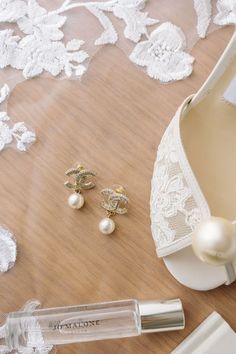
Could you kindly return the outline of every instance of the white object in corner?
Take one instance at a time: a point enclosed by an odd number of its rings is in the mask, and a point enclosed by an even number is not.
[[[236,342],[236,334],[226,321],[216,312],[213,312],[210,316],[195,329],[175,350],[169,354],[219,354],[225,353],[230,354],[235,354]]]

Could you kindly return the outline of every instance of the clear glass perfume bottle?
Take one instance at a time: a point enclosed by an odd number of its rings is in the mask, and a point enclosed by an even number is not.
[[[153,332],[184,329],[184,314],[181,301],[178,299],[165,301],[147,301],[127,300],[69,307],[36,310],[30,313],[20,312],[10,313],[7,317],[5,329],[5,338],[7,346],[11,349],[18,349],[22,347],[36,347],[44,345],[55,345],[87,341],[135,336],[137,336],[144,332]]]

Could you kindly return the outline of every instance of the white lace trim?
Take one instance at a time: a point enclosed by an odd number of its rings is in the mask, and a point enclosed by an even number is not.
[[[44,345],[44,342],[42,334],[39,325],[36,320],[32,317],[31,320],[32,318],[31,326],[32,324],[34,330],[33,331],[29,331],[29,335],[27,345],[27,347],[21,348],[16,348],[17,350],[16,354],[47,354],[51,352],[54,346],[50,345]],[[37,300],[32,300],[28,302],[27,302],[20,311],[27,312],[25,313],[30,313],[35,310],[39,305],[40,307],[40,302]],[[12,352],[8,347],[4,346],[0,346],[0,353],[3,354],[11,353]],[[0,338],[3,339],[5,338],[5,325],[0,326]]]
[[[24,122],[20,122],[16,123],[12,126],[10,126],[10,118],[6,111],[0,111],[0,152],[7,146],[15,142],[18,150],[23,151],[27,151],[30,146],[36,141],[36,136],[33,131],[28,129]],[[6,83],[0,90],[0,104],[5,101],[11,91]]]
[[[16,259],[16,255],[17,251],[15,238],[11,231],[6,228],[2,226],[0,226],[0,272],[7,272],[8,270],[14,266]]]
[[[209,208],[192,172],[183,149],[179,132],[179,120],[186,103],[184,103],[182,108],[178,110],[176,115],[167,129],[162,139],[158,149],[156,162],[155,163],[152,181],[152,187],[150,204],[151,208],[152,233],[156,245],[158,256],[163,257],[175,252],[191,244],[191,233],[201,221],[210,215]]]

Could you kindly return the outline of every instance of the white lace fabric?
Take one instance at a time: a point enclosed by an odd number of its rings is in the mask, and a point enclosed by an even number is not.
[[[183,112],[191,97],[189,97],[181,106],[164,134],[159,146],[152,179],[152,188],[150,204],[151,212],[151,221],[152,233],[156,246],[157,253],[159,257],[163,257],[175,252],[191,244],[191,235],[196,226],[204,219],[211,215],[208,206],[189,164],[181,141],[180,130],[180,120]]]
[[[93,1],[57,0],[50,4],[44,0],[0,0],[0,22],[1,26],[0,35],[0,70],[8,67],[22,72],[23,78],[28,79],[46,72],[55,77],[81,78],[87,70],[90,56],[89,47],[82,37],[82,32],[77,38],[70,29],[70,17],[73,17],[71,9],[78,15],[82,8],[97,20],[102,29],[92,45],[96,47],[107,44],[117,44],[122,47],[126,47],[125,40],[136,45],[128,47],[128,55],[131,61],[142,67],[149,76],[161,82],[169,82],[184,79],[192,73],[194,59],[187,52],[198,38],[205,38],[209,31],[219,26],[230,24],[236,24],[236,9],[235,0],[180,0],[173,6],[173,2],[165,1],[165,6],[156,4],[155,1],[139,0],[121,0]],[[167,6],[173,8],[173,17],[162,18]],[[182,19],[182,27],[176,25],[176,15]],[[114,24],[117,19],[123,22],[124,27],[118,27]],[[88,27],[83,33],[91,32],[91,39],[94,34],[94,30]],[[149,12],[145,11],[147,3],[149,7]]]

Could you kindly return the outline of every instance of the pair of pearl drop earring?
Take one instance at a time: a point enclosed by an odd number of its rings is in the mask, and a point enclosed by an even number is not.
[[[101,205],[107,212],[107,216],[100,221],[99,226],[99,230],[104,234],[111,234],[115,229],[115,222],[110,218],[117,214],[123,214],[127,213],[127,209],[125,206],[129,201],[126,195],[123,187],[118,185],[113,188],[106,188],[101,191],[101,194],[103,198]],[[71,208],[75,209],[79,209],[83,207],[85,201],[83,196],[81,192],[84,190],[88,190],[93,188],[97,185],[91,180],[96,177],[95,172],[86,169],[80,164],[73,168],[66,171],[66,175],[69,177],[74,176],[74,183],[67,181],[63,184],[68,188],[74,190],[74,193],[68,197],[68,203]]]

